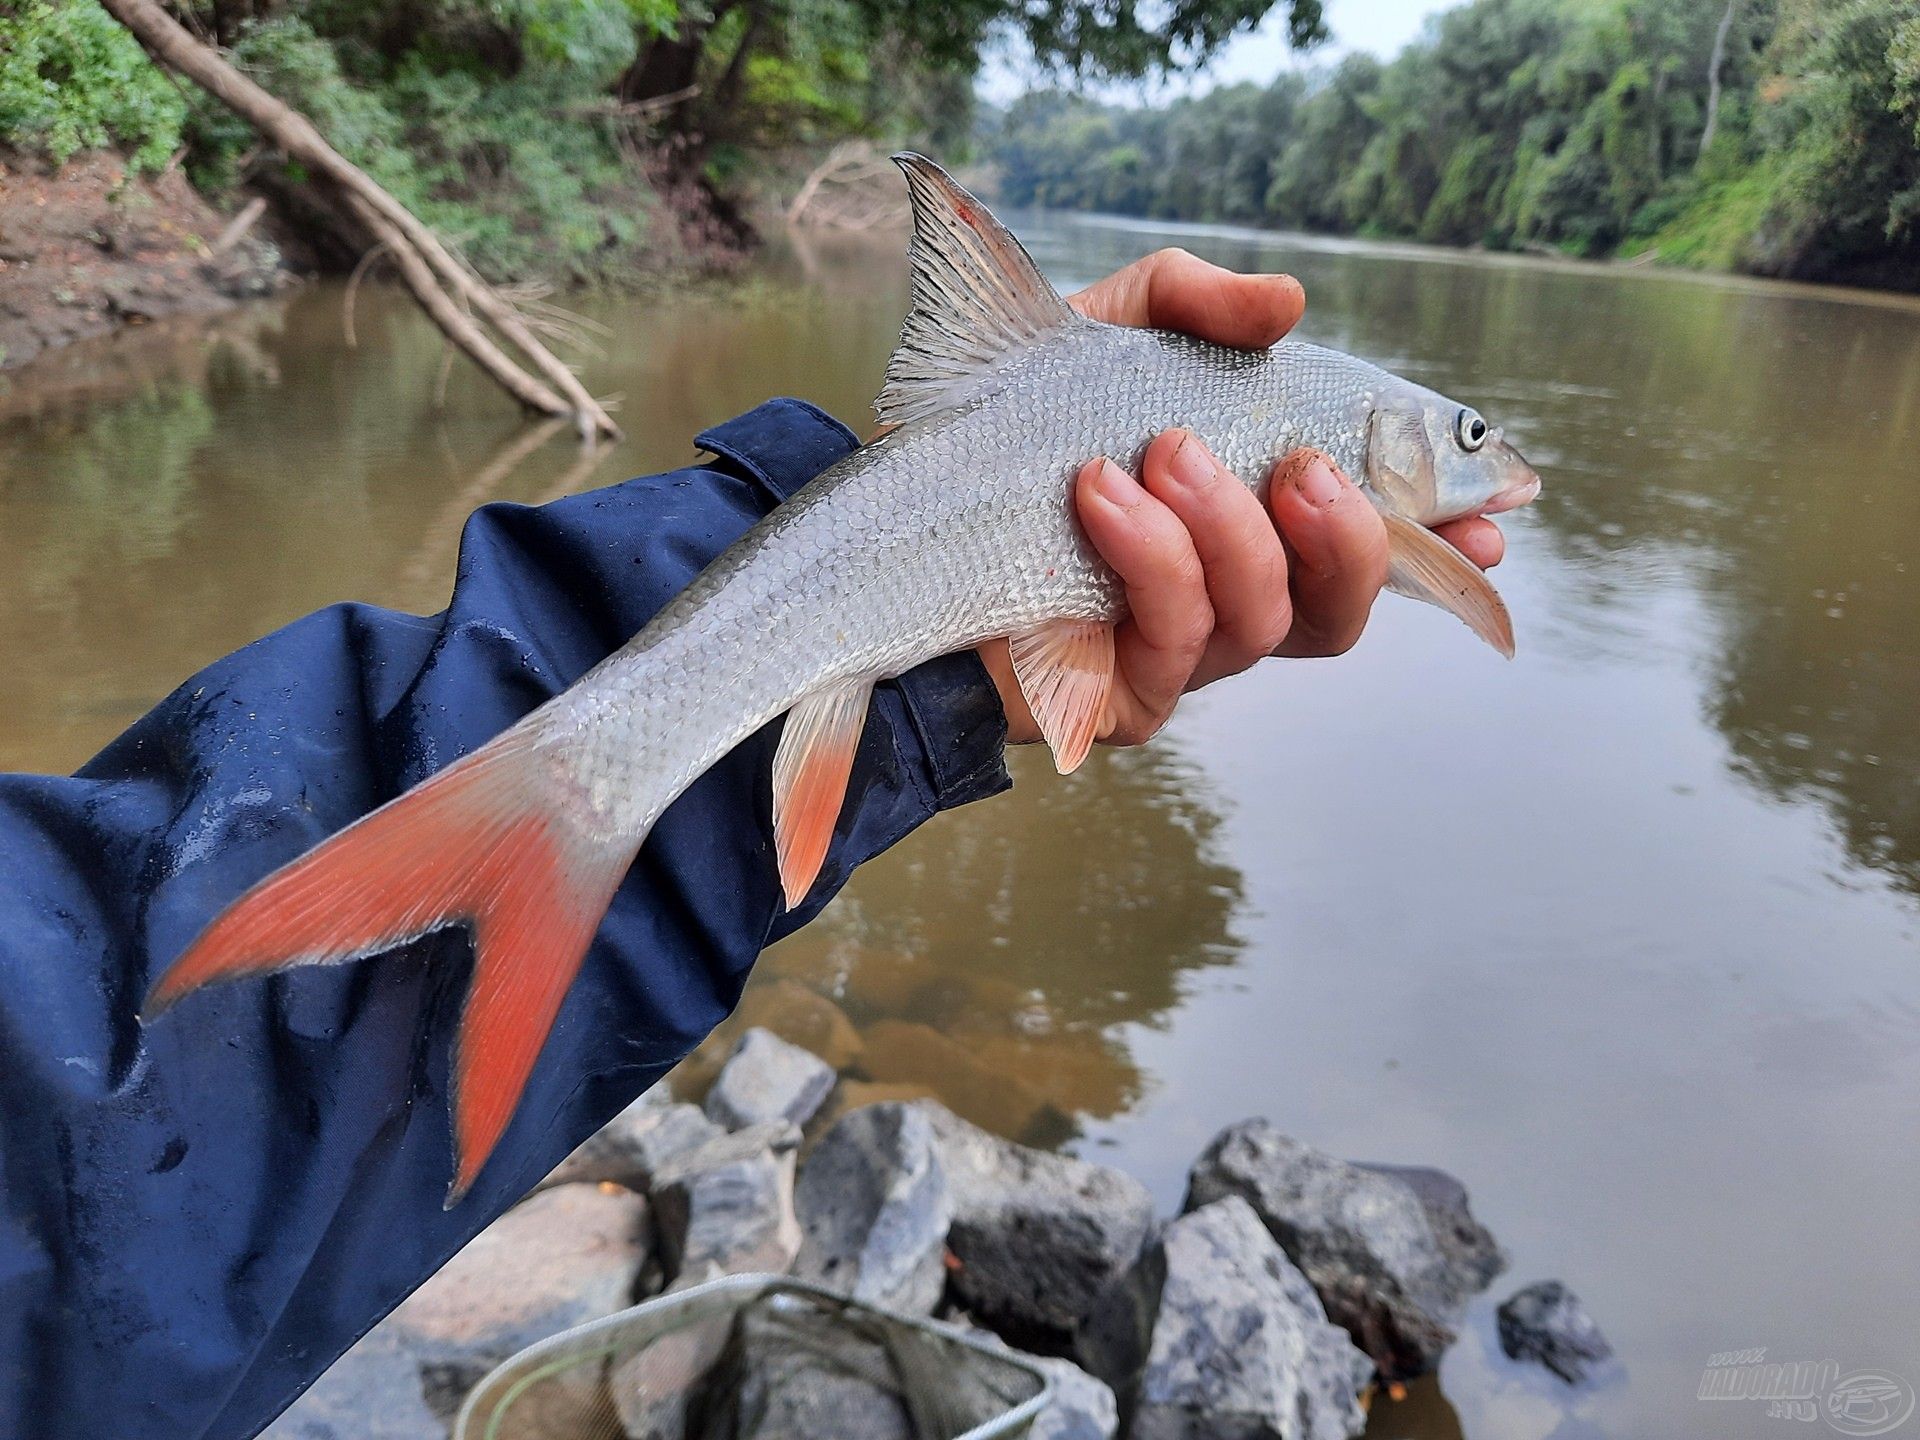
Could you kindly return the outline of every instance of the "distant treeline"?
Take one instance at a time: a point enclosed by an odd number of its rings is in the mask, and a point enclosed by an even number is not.
[[[1246,223],[1592,256],[1653,254],[1670,263],[1920,288],[1920,0],[1475,0],[1440,17],[1427,36],[1388,63],[1357,53],[1327,72],[1283,74],[1266,87],[1243,83],[1153,109],[1114,107],[1056,91],[1026,96],[985,126],[1004,201],[1179,219]]]

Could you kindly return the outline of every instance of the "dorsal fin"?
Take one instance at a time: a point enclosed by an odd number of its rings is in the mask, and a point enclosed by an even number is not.
[[[911,243],[912,306],[874,409],[885,424],[905,424],[959,404],[979,393],[1002,357],[1076,318],[1016,239],[985,206],[931,160],[909,151],[891,157],[907,176],[915,227]]]

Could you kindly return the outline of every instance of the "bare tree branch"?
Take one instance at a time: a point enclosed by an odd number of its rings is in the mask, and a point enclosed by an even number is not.
[[[572,417],[583,437],[620,435],[618,427],[570,369],[539,341],[522,316],[460,260],[408,209],[332,147],[310,121],[238,71],[210,47],[197,40],[154,0],[102,0],[104,8],[129,30],[158,64],[195,82],[245,120],[282,151],[336,188],[350,214],[390,252],[404,282],[443,333],[525,406],[548,414]],[[485,333],[473,316],[484,320],[517,349],[539,375],[529,373]]]

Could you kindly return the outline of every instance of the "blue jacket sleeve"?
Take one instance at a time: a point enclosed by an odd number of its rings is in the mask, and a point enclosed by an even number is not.
[[[988,679],[971,655],[937,661],[878,691],[835,844],[809,908],[782,915],[769,837],[771,730],[748,742],[696,783],[653,830],[570,993],[511,1128],[465,1203],[441,1210],[452,1161],[447,1105],[449,1046],[470,963],[465,937],[448,931],[367,963],[211,988],[143,1031],[134,1015],[146,987],[219,908],[280,863],[480,743],[568,684],[621,642],[765,511],[853,446],[847,430],[807,405],[783,399],[700,436],[715,462],[532,508],[492,505],[469,520],[451,607],[430,619],[344,604],[308,617],[205,669],[73,777],[0,776],[0,1437],[220,1440],[254,1435],[339,1354],[568,1152],[690,1050],[731,1009],[762,946],[808,918],[854,868],[939,810],[1003,789],[1004,720]]]

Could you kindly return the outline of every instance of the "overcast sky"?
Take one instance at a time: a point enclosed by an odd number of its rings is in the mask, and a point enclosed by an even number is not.
[[[1101,87],[1098,93],[1112,100],[1162,99],[1173,94],[1243,81],[1268,82],[1281,70],[1297,64],[1330,62],[1353,50],[1367,50],[1387,58],[1416,36],[1427,17],[1460,0],[1326,0],[1325,9],[1334,38],[1304,61],[1292,55],[1285,42],[1283,0],[1260,28],[1231,42],[1206,70],[1159,84]],[[989,61],[980,78],[980,94],[997,103],[1005,103],[1036,83],[1032,65],[1022,57],[1002,56]]]

